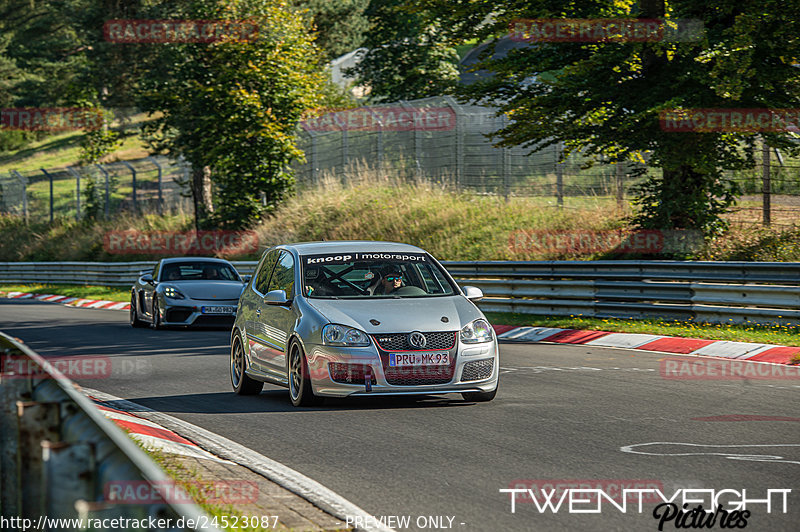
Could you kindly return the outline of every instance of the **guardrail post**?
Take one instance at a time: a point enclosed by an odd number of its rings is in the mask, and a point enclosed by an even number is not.
[[[54,189],[53,176],[49,173],[43,168],[39,168],[49,180],[49,217],[51,224],[54,219]]]
[[[27,179],[16,170],[12,170],[11,173],[15,174],[20,182],[22,189],[22,198],[23,214],[26,226],[29,222],[28,206],[27,191]]]
[[[22,503],[21,496],[21,484],[19,454],[19,427],[17,419],[17,400],[30,393],[30,382],[26,376],[19,375],[11,368],[12,362],[23,363],[21,359],[5,350],[1,352],[0,366],[3,372],[0,376],[0,515],[7,517],[20,516]]]
[[[100,164],[96,164],[96,165],[104,175],[105,183],[105,200],[104,215],[105,219],[109,219],[110,199],[110,183],[109,174],[107,170]]]
[[[17,401],[17,409],[19,428],[20,477],[26,480],[21,483],[22,513],[24,517],[36,517],[44,514],[44,473],[41,442],[45,440],[60,441],[60,404],[56,402],[39,403],[32,401]]]
[[[93,444],[84,442],[74,443],[43,441],[41,445],[44,464],[44,476],[45,496],[44,514],[51,518],[62,519],[78,518],[78,513],[72,501],[77,499],[90,500],[95,499],[96,488],[94,480],[96,471],[95,450]]]
[[[137,199],[137,183],[136,178],[137,174],[135,169],[129,162],[125,161],[120,161],[132,172],[132,192],[133,210],[134,214],[138,212]]]

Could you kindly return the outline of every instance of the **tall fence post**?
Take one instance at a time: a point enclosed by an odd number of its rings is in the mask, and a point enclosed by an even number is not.
[[[105,219],[109,219],[110,209],[110,183],[109,174],[107,170],[100,164],[96,164],[97,168],[104,174],[105,186],[105,198],[104,215]]]
[[[137,183],[136,179],[137,173],[135,169],[129,162],[125,161],[120,161],[132,172],[132,192],[133,212],[138,214],[137,195]]]
[[[562,154],[562,142],[558,141],[555,146],[555,162],[556,184],[556,193],[557,203],[559,207],[563,207],[564,203],[563,194],[563,164],[560,159]]]
[[[763,209],[763,226],[771,226],[771,186],[770,163],[770,151],[765,139],[762,139],[762,177]]]
[[[503,179],[504,198],[507,203],[509,201],[510,187],[510,148],[506,147],[502,147],[502,162],[501,164]],[[501,122],[502,128],[506,128],[508,125],[508,116],[504,113],[502,116]]]
[[[53,176],[49,173],[43,168],[39,168],[49,180],[49,217],[51,224],[54,219],[54,198],[53,193],[54,195],[53,188],[54,187],[53,180]]]
[[[616,164],[615,181],[615,192],[617,208],[621,210],[624,208],[624,193],[623,182],[627,163],[619,159]]]
[[[27,195],[27,179],[21,174],[17,170],[12,170],[11,173],[15,174],[21,185],[22,189],[22,203],[24,220],[26,225],[29,223],[28,202]]]
[[[383,124],[380,118],[380,116],[373,111],[372,108],[368,108],[373,117],[378,125],[377,146],[377,163],[380,172],[383,168],[384,157],[383,130]]]
[[[76,181],[76,220],[80,220],[81,214],[81,195],[80,182],[81,178],[80,174],[77,170],[72,167],[67,167],[67,171],[75,177]]]
[[[349,152],[349,142],[347,126],[346,120],[341,127],[341,136],[342,174],[343,176],[345,171],[349,157],[348,150]]]
[[[157,169],[158,187],[158,211],[159,215],[163,215],[163,189],[162,180],[163,174],[162,167],[157,161],[154,157],[147,157],[147,159],[155,165]]]

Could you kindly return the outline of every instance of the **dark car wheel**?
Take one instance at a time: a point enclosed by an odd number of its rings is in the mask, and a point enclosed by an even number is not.
[[[245,372],[246,364],[245,356],[240,338],[238,336],[232,341],[230,362],[231,382],[235,393],[239,395],[255,395],[261,392],[263,386],[263,382],[257,381],[249,377]]]
[[[495,397],[497,392],[497,388],[496,388],[490,392],[470,392],[462,393],[462,396],[465,401],[474,402],[485,402],[492,401]]]
[[[321,404],[322,398],[314,395],[311,384],[308,366],[303,350],[298,342],[294,341],[290,344],[287,364],[290,396],[293,406],[312,406]]]
[[[134,291],[131,295],[130,311],[129,312],[130,325],[135,328],[141,328],[147,326],[147,324],[139,319],[138,314],[136,302],[137,298]]]
[[[164,327],[161,322],[159,311],[158,300],[154,294],[153,303],[152,313],[153,319],[152,324],[152,328],[156,330],[163,329]]]

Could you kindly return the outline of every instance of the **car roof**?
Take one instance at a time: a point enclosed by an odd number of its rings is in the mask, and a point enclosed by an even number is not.
[[[186,257],[173,257],[169,258],[161,259],[161,264],[166,264],[176,262],[185,262],[189,261],[194,262],[215,262],[220,263],[231,264],[227,260],[218,258],[210,257],[198,257],[188,256]]]
[[[329,241],[292,243],[283,245],[281,247],[294,249],[300,255],[306,255],[347,252],[405,252],[426,253],[426,251],[418,247],[412,245],[394,242],[353,240],[354,241]]]

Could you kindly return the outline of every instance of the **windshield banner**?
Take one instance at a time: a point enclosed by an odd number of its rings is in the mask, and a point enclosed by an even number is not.
[[[340,264],[346,264],[359,261],[391,261],[421,263],[428,263],[428,255],[424,253],[402,252],[398,253],[386,252],[360,252],[358,253],[345,253],[312,255],[304,256],[301,258],[304,265],[308,266],[315,265]]]

